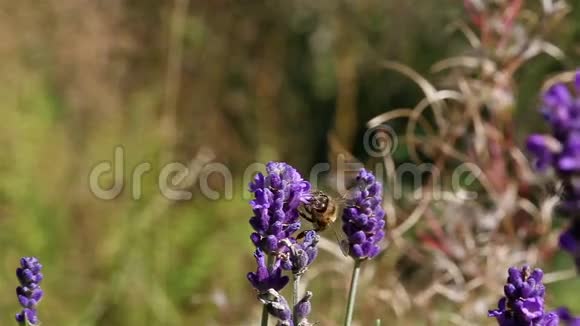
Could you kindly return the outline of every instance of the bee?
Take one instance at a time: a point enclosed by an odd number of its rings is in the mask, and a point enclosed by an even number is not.
[[[335,227],[335,223],[338,219],[339,215],[342,211],[342,206],[346,200],[342,198],[335,198],[320,190],[313,190],[311,193],[311,198],[308,203],[302,205],[299,211],[300,216],[311,223],[312,223],[314,231],[319,232],[323,231],[330,227],[332,230],[337,240],[343,254],[346,256],[348,255],[348,243],[342,235],[342,232],[337,231]],[[298,239],[304,237],[306,231],[302,231],[298,236]]]

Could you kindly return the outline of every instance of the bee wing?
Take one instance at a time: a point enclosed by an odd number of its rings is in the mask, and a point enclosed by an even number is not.
[[[342,229],[342,216],[344,205],[346,198],[340,198],[336,199],[337,203],[337,212],[336,221],[330,225],[335,237],[344,256],[348,256],[349,252],[349,247],[348,242]]]
[[[335,201],[339,207],[342,214],[342,209],[347,205],[350,199],[350,198],[347,193],[338,198],[335,198]],[[341,218],[341,216],[338,216],[338,218]]]
[[[337,241],[343,255],[346,257],[349,255],[349,248],[348,241],[345,239],[344,234],[341,230],[337,230],[337,226],[335,225],[338,223],[331,224],[331,228]]]

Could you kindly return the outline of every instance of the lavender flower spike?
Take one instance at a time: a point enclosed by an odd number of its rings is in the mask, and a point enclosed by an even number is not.
[[[284,297],[278,293],[289,281],[288,276],[282,276],[281,265],[297,272],[303,272],[313,257],[310,243],[304,242],[300,246],[293,235],[301,227],[298,207],[311,199],[310,186],[292,166],[282,162],[269,162],[266,166],[266,175],[258,173],[250,184],[249,189],[254,195],[254,200],[249,201],[254,214],[249,221],[254,231],[250,237],[257,249],[255,255],[258,267],[256,272],[247,275],[250,282],[258,292],[258,297],[264,305],[262,313],[262,326],[268,325],[268,314],[278,317],[279,325],[293,326],[292,313]]]
[[[580,234],[577,226],[580,222],[580,69],[575,74],[574,82],[569,83],[557,82],[544,92],[542,114],[551,127],[551,135],[542,135],[534,134],[529,136],[527,142],[528,149],[535,158],[535,164],[538,169],[542,170],[550,168],[554,171],[562,183],[562,190],[560,208],[567,215],[573,219],[571,228],[562,234],[560,240],[561,248],[572,254],[579,272],[580,270]]]
[[[343,223],[343,230],[346,234],[348,243],[350,256],[357,260],[371,259],[377,255],[380,250],[379,243],[383,238],[385,234],[384,230],[385,224],[385,213],[381,205],[382,201],[382,184],[378,182],[373,174],[365,169],[361,169],[356,179],[357,184],[352,196],[344,210],[342,215]]]
[[[43,295],[43,291],[40,287],[40,283],[44,277],[41,272],[42,266],[36,257],[23,257],[20,261],[20,266],[16,271],[17,277],[20,283],[16,290],[17,295],[19,302],[23,309],[20,313],[16,314],[16,321],[21,325],[39,325],[36,308]]]
[[[282,162],[269,162],[266,166],[266,175],[258,173],[249,187],[256,198],[250,202],[253,210],[254,216],[250,218],[250,223],[255,232],[250,237],[255,246],[268,254],[275,254],[287,249],[281,241],[291,237],[300,227],[300,221],[298,207],[310,199],[310,183],[302,179],[301,175],[291,166]]]
[[[497,319],[498,325],[503,326],[557,326],[559,322],[558,314],[551,312],[545,312],[544,307],[545,288],[542,283],[543,271],[539,269],[531,270],[529,266],[525,266],[521,269],[511,267],[508,272],[507,284],[503,287],[505,296],[500,299],[498,305],[498,309],[489,311],[489,316]]]

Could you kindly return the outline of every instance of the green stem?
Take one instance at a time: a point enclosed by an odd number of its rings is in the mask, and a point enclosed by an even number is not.
[[[358,283],[359,278],[361,261],[357,259],[354,264],[350,288],[346,311],[346,315],[344,325],[347,326],[351,326],[355,303],[356,294]]]
[[[265,304],[263,305],[261,321],[261,326],[268,326],[268,324],[269,314],[267,310],[267,306]],[[267,262],[267,268],[270,268],[274,261],[274,257],[272,255],[268,255]]]
[[[261,322],[261,326],[268,326],[268,322],[269,316],[266,306],[267,305],[263,305],[262,316]]]
[[[300,275],[294,275],[293,278],[293,303],[292,308],[293,313],[294,325],[298,324],[296,311],[296,307],[299,300],[299,289]]]

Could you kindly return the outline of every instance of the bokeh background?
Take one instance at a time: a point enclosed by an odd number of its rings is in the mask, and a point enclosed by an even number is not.
[[[467,50],[465,39],[447,26],[466,17],[461,1],[444,0],[284,1],[139,1],[85,0],[0,1],[0,325],[10,325],[18,308],[14,292],[16,281],[14,273],[20,255],[37,255],[44,264],[46,295],[39,312],[44,325],[254,325],[261,310],[245,275],[254,268],[247,220],[251,216],[241,175],[250,163],[283,160],[306,172],[316,163],[327,161],[329,132],[362,161],[367,160],[361,142],[367,120],[394,107],[413,106],[422,96],[420,89],[409,80],[380,66],[382,59],[402,62],[429,78],[433,62]],[[580,61],[580,4],[572,4],[572,10],[550,39],[568,55],[562,62],[546,56],[536,58],[516,73],[518,91],[516,119],[518,142],[531,130],[544,130],[537,112],[538,92],[544,80],[553,73],[574,68]],[[165,162],[176,161],[187,164],[208,158],[228,166],[234,177],[234,200],[209,200],[193,185],[193,199],[174,203],[160,197],[157,177]],[[314,283],[313,319],[324,325],[335,325],[341,318],[349,280],[330,271]],[[88,187],[89,172],[98,162],[112,160],[115,146],[125,148],[125,189],[115,200],[97,199]],[[389,306],[367,300],[362,289],[355,318],[364,326],[377,317],[396,325]],[[579,312],[578,283],[553,284],[552,305],[568,304]],[[143,177],[143,196],[138,201],[131,198],[130,172],[140,162],[149,162],[153,170]],[[547,266],[571,267],[567,258],[557,256]],[[394,153],[397,163],[409,160],[404,148]],[[211,187],[223,187],[221,178],[209,178]],[[103,185],[111,184],[112,177],[104,176]],[[321,261],[330,260],[328,253],[321,253]],[[400,324],[410,324],[413,319],[403,319]],[[388,276],[388,268],[376,271]],[[383,263],[390,267],[387,254]]]

